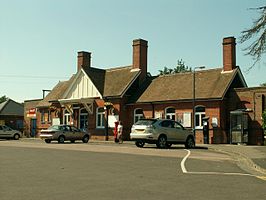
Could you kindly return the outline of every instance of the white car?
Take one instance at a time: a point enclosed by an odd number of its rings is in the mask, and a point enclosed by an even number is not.
[[[131,140],[136,141],[135,143],[137,147],[143,147],[145,143],[156,144],[158,148],[165,148],[169,147],[173,144],[185,144],[186,149],[187,148],[193,148],[195,147],[195,143],[193,133],[189,130],[185,129],[181,124],[173,120],[165,119],[141,119],[133,125],[131,131],[130,136]]]
[[[22,137],[22,133],[20,131],[11,129],[11,128],[5,125],[0,125],[0,138],[10,139],[14,139],[17,140]]]

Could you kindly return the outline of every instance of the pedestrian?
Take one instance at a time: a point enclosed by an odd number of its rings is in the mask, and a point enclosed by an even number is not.
[[[118,140],[118,128],[119,122],[117,121],[115,122],[114,133],[114,142],[116,143],[120,142]]]
[[[123,142],[123,133],[122,135],[123,129],[122,123],[120,120],[117,128],[117,137],[119,141],[119,144],[122,144]]]

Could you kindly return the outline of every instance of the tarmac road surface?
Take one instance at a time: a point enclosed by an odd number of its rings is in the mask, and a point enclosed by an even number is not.
[[[229,155],[215,152],[204,149],[195,149],[190,151],[190,156],[183,146],[177,146],[171,149],[157,149],[152,146],[145,148],[137,148],[133,145],[125,143],[121,145],[105,143],[92,143],[84,144],[80,143],[72,144],[71,143],[61,144],[54,143],[48,144],[34,140],[32,141],[0,141],[0,200],[33,199],[43,200],[46,199],[61,199],[65,200],[80,199],[197,199],[265,199],[266,195],[265,191],[266,185],[266,181],[250,174],[239,168],[234,161]],[[182,161],[186,171],[182,168]]]

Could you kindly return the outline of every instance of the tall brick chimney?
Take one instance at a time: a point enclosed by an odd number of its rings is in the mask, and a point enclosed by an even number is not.
[[[132,68],[135,69],[140,69],[141,71],[141,73],[139,77],[139,81],[140,83],[145,80],[145,79],[147,75],[147,55],[148,45],[148,41],[141,39],[137,39],[133,40],[133,64]]]
[[[226,71],[230,71],[236,68],[236,52],[235,48],[236,44],[235,39],[234,37],[226,37],[228,38],[223,38],[223,70]]]
[[[82,69],[80,68],[87,68],[91,67],[91,54],[90,52],[80,51],[79,53],[78,51],[77,62],[77,69],[78,71]]]

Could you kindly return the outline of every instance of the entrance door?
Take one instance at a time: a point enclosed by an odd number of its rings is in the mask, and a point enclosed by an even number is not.
[[[31,137],[35,137],[36,135],[36,129],[37,125],[36,127],[36,121],[38,120],[34,119],[31,119],[30,129],[30,133]]]
[[[80,114],[79,127],[81,129],[87,129],[88,127],[88,113],[86,109],[84,108],[80,110]]]

